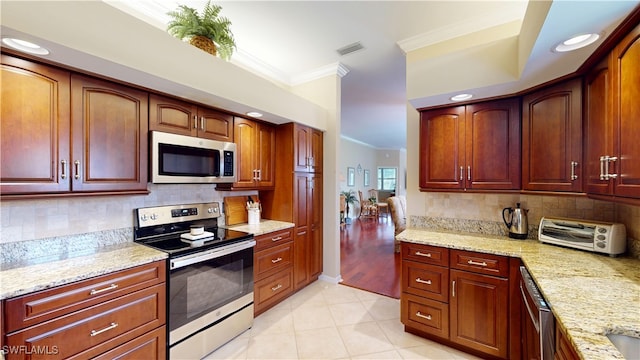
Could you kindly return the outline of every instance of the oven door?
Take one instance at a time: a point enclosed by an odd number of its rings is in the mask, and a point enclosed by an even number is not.
[[[169,330],[169,344],[172,345],[220,321],[253,303],[253,248],[255,244],[255,240],[249,240],[230,245],[185,256],[170,259],[169,296],[169,312],[168,316]]]

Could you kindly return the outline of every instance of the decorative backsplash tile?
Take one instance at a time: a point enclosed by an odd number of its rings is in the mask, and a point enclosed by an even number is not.
[[[77,197],[46,199],[40,200],[3,200],[0,204],[0,243],[4,243],[56,237],[61,236],[82,234],[126,228],[134,228],[134,218],[133,210],[142,207],[217,201],[222,203],[225,196],[251,194],[256,191],[230,193],[215,190],[215,185],[209,184],[167,184],[159,185],[150,183],[148,187],[150,191],[150,195],[132,195]],[[224,223],[224,217],[220,217],[220,222]]]
[[[425,193],[425,211],[423,215],[409,217],[409,226],[422,227],[436,230],[457,231],[464,231],[484,234],[507,235],[507,230],[502,220],[502,209],[508,207],[514,207],[517,202],[521,202],[521,207],[528,210],[529,238],[537,238],[537,230],[540,220],[543,216],[564,217],[571,218],[624,223],[627,231],[628,245],[629,252],[636,258],[640,258],[640,207],[574,196],[555,196],[524,194],[489,194]]]

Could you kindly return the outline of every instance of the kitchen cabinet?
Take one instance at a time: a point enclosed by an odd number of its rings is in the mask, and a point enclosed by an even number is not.
[[[2,195],[23,194],[77,194],[99,192],[147,193],[147,164],[148,94],[128,87],[75,74],[56,68],[2,54],[2,117],[3,121],[2,142]]]
[[[604,195],[612,195],[631,198],[640,198],[640,145],[638,141],[640,134],[640,124],[637,120],[640,116],[640,110],[637,105],[637,98],[640,93],[640,26],[639,25],[624,38],[602,62],[594,67],[586,77],[586,140],[585,149],[588,168],[586,190],[589,194]]]
[[[2,67],[1,106],[2,127],[0,149],[1,195],[27,193],[62,192],[71,190],[70,162],[70,72],[44,65],[1,54]]]
[[[61,358],[111,358],[136,354],[143,356],[156,355],[150,358],[164,358],[166,353],[166,289],[165,285],[166,265],[164,261],[156,262],[69,284],[5,300],[4,306],[5,334],[3,338],[4,345],[11,347],[25,346]],[[27,352],[6,354],[6,360],[30,358]]]
[[[555,353],[554,360],[577,360],[582,359],[577,353],[570,341],[564,333],[560,326],[556,324],[555,339]]]
[[[292,229],[287,229],[283,230],[264,234],[255,237],[256,242],[256,246],[254,250],[254,315],[257,316],[278,303],[293,293],[293,248]]]
[[[276,176],[274,190],[260,191],[260,196],[264,217],[270,219],[291,222],[295,224],[293,231],[293,243],[294,247],[293,270],[294,289],[298,290],[316,280],[322,271],[323,254],[322,211],[322,174],[311,171],[321,169],[319,157],[308,151],[302,158],[315,156],[315,160],[308,160],[303,171],[296,171],[300,168],[298,152],[301,143],[309,144],[315,143],[316,149],[312,151],[322,155],[322,132],[297,124],[290,123],[276,127],[276,141],[278,145],[276,149]],[[310,135],[304,141],[300,138],[302,133]]]
[[[522,133],[522,189],[527,190],[570,192],[579,192],[583,191],[582,136],[582,102],[581,79],[577,78],[523,96],[522,120],[523,124]]]
[[[422,244],[402,243],[402,269],[401,320],[405,326],[405,330],[420,335],[433,336],[437,339],[443,339],[445,344],[455,346],[474,353],[500,358],[509,358],[510,285],[509,281],[510,267],[510,259],[502,256],[436,247]]]
[[[507,99],[421,112],[420,129],[420,157],[419,180],[421,190],[514,190],[520,188],[520,105],[518,99]]]
[[[151,94],[149,98],[149,129],[159,131],[223,141],[233,142],[233,116],[213,109],[177,99],[155,94]]]
[[[266,123],[235,117],[234,122],[234,141],[237,147],[237,181],[232,184],[221,184],[216,187],[223,190],[229,186],[233,189],[273,189],[275,182],[275,126]]]
[[[71,82],[72,163],[69,164],[69,176],[72,176],[72,191],[120,191],[135,190],[146,191],[148,175],[148,93],[117,84],[72,73]]]
[[[294,171],[301,172],[321,173],[323,165],[323,156],[322,152],[323,146],[323,136],[321,131],[296,123],[290,123],[283,126],[292,128],[288,131],[292,131],[294,144],[293,151],[294,167]]]

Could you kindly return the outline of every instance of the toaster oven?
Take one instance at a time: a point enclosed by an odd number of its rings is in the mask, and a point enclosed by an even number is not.
[[[547,217],[543,217],[540,222],[538,233],[538,238],[541,242],[606,254],[613,256],[624,253],[626,249],[626,232],[625,225],[620,223],[612,223],[562,218]]]

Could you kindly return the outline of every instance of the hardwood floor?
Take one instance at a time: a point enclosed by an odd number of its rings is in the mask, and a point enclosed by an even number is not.
[[[340,230],[341,242],[341,273],[343,280],[342,284],[395,298],[400,298],[400,253],[394,253],[394,228],[393,223],[389,217],[377,219],[354,219],[351,225],[346,225]]]

